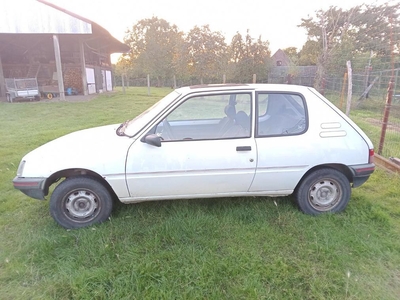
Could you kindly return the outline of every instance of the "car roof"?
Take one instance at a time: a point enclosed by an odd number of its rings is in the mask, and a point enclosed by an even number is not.
[[[224,91],[241,90],[268,91],[291,92],[303,92],[307,90],[314,89],[306,86],[293,85],[283,84],[209,84],[207,85],[197,85],[178,88],[177,91],[182,94],[186,94],[196,92]]]

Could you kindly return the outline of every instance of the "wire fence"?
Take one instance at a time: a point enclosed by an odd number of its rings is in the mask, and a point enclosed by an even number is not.
[[[384,70],[373,72],[356,73],[352,75],[352,91],[350,112],[350,116],[364,131],[370,138],[374,144],[375,152],[387,158],[391,159],[400,157],[400,84],[399,69]],[[325,96],[341,109],[345,113],[347,102],[347,95],[349,84],[348,78],[344,74],[343,78],[331,77],[326,80]]]

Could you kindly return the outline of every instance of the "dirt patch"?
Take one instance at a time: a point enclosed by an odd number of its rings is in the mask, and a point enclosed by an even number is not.
[[[400,124],[396,124],[392,123],[389,121],[387,125],[387,130],[393,131],[400,132]],[[373,125],[377,126],[382,127],[382,120],[371,118],[366,118],[365,121]]]

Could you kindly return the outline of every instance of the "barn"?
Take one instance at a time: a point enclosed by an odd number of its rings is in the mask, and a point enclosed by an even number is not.
[[[123,53],[129,51],[129,47],[119,41],[98,24],[44,0],[26,1],[15,0],[2,2],[2,18],[0,18],[0,97],[7,98],[9,83],[20,79],[27,85],[30,79],[37,83],[38,91],[41,97],[65,99],[65,95],[76,94],[85,95],[107,91],[111,91],[113,87],[112,67],[110,57],[111,53]]]

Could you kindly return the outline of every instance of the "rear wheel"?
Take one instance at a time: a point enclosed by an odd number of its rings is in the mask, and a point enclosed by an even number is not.
[[[343,211],[346,207],[350,199],[351,191],[350,182],[344,174],[334,169],[325,168],[317,170],[311,173],[305,178],[302,180],[295,193],[295,200],[301,211],[307,214],[316,215],[323,213],[330,212],[334,213]]]
[[[112,198],[108,190],[98,181],[92,178],[91,177],[78,177],[68,178],[58,185],[55,189],[50,200],[50,211],[52,216],[58,224],[69,229],[85,227],[93,224],[100,223],[108,219],[111,213],[113,204]]]

